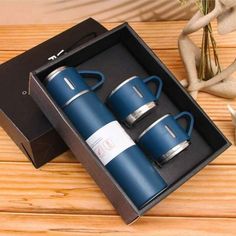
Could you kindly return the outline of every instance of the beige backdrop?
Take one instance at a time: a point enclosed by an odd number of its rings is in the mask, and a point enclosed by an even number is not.
[[[178,0],[35,0],[31,1],[27,0],[0,0],[0,24],[13,24],[48,23],[77,22],[91,16],[100,21],[144,21],[167,20],[176,20],[187,19],[194,13],[195,9],[193,2],[194,0],[189,4],[182,6]]]

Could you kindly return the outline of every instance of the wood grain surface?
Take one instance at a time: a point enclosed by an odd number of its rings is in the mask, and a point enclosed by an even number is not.
[[[50,163],[36,171],[1,127],[0,130],[0,235],[94,235],[98,234],[105,235],[189,235],[236,235],[236,145],[232,146],[203,170],[155,207],[148,212],[144,216],[131,226],[125,225],[106,198],[80,164],[74,158],[70,151],[64,153]],[[179,80],[187,77],[177,49],[177,38],[186,21],[175,22],[171,22],[131,23],[131,25],[167,66]],[[72,25],[67,23],[62,25],[0,25],[0,64],[66,29]],[[200,93],[197,101],[234,145],[234,131],[226,105],[231,104],[236,108],[236,99],[229,100],[215,97],[204,93]],[[236,51],[236,32],[219,37],[216,31],[216,22],[212,26],[216,37],[221,64],[225,67],[235,59]],[[200,44],[202,34],[198,32],[193,35],[193,40]],[[120,23],[103,23],[109,30]]]

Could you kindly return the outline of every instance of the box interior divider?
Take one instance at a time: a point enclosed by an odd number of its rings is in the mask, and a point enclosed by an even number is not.
[[[195,123],[190,146],[185,150],[162,167],[155,166],[170,187],[137,213],[141,215],[177,188],[211,161],[227,148],[231,145],[229,142],[199,106],[185,90],[166,67],[134,31],[128,24],[124,24],[71,51],[57,60],[42,67],[32,73],[30,83],[31,94],[57,130],[61,135],[73,152],[76,145],[74,142],[64,130],[63,122],[56,122],[55,117],[50,109],[45,106],[45,99],[41,99],[38,92],[34,92],[36,82],[41,89],[45,90],[43,96],[53,102],[43,86],[42,82],[46,75],[56,68],[63,65],[70,66],[74,66],[80,69],[98,70],[104,74],[106,78],[105,84],[98,90],[97,95],[105,102],[108,95],[118,84],[130,77],[136,75],[144,78],[150,75],[158,75],[163,81],[163,91],[157,106],[149,115],[144,118],[133,128],[128,128],[123,125],[128,134],[135,140],[143,130],[156,120],[167,113],[176,114],[182,111],[188,111],[192,113],[195,119]],[[63,112],[57,108],[57,112],[61,113],[63,120]],[[101,188],[101,178],[98,182]],[[150,89],[155,89],[153,84]],[[103,191],[107,186],[102,186]],[[80,155],[78,151],[73,153]],[[79,161],[82,158],[78,156]],[[82,163],[87,160],[81,160]],[[77,142],[81,142],[80,138]],[[124,219],[127,216],[123,215]]]

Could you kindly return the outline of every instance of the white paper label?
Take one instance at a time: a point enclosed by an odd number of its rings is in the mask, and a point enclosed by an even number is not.
[[[128,148],[134,145],[135,145],[134,141],[132,140],[122,127],[117,121],[112,121],[98,130],[87,139],[86,142],[98,157],[103,164],[105,165],[109,163],[110,161],[121,153]]]

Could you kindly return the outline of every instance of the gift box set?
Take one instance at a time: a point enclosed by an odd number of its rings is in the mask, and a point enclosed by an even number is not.
[[[121,25],[109,31],[98,25],[91,19],[77,26],[79,32],[70,33],[70,39],[76,42],[80,39],[85,39],[81,44],[76,44],[53,61],[46,63],[39,63],[38,67],[31,70],[29,82],[29,93],[37,105],[38,111],[45,121],[45,123],[57,136],[62,138],[64,142],[53,144],[50,139],[50,145],[58,152],[68,146],[76,157],[82,164],[104,193],[127,224],[133,222],[176,189],[230,146],[229,142],[199,106],[185,90],[166,67],[127,23]],[[64,50],[65,45],[57,45],[57,51]],[[94,28],[89,27],[89,24],[94,24]],[[87,39],[86,35],[91,35]],[[47,121],[42,114],[47,117]]]

